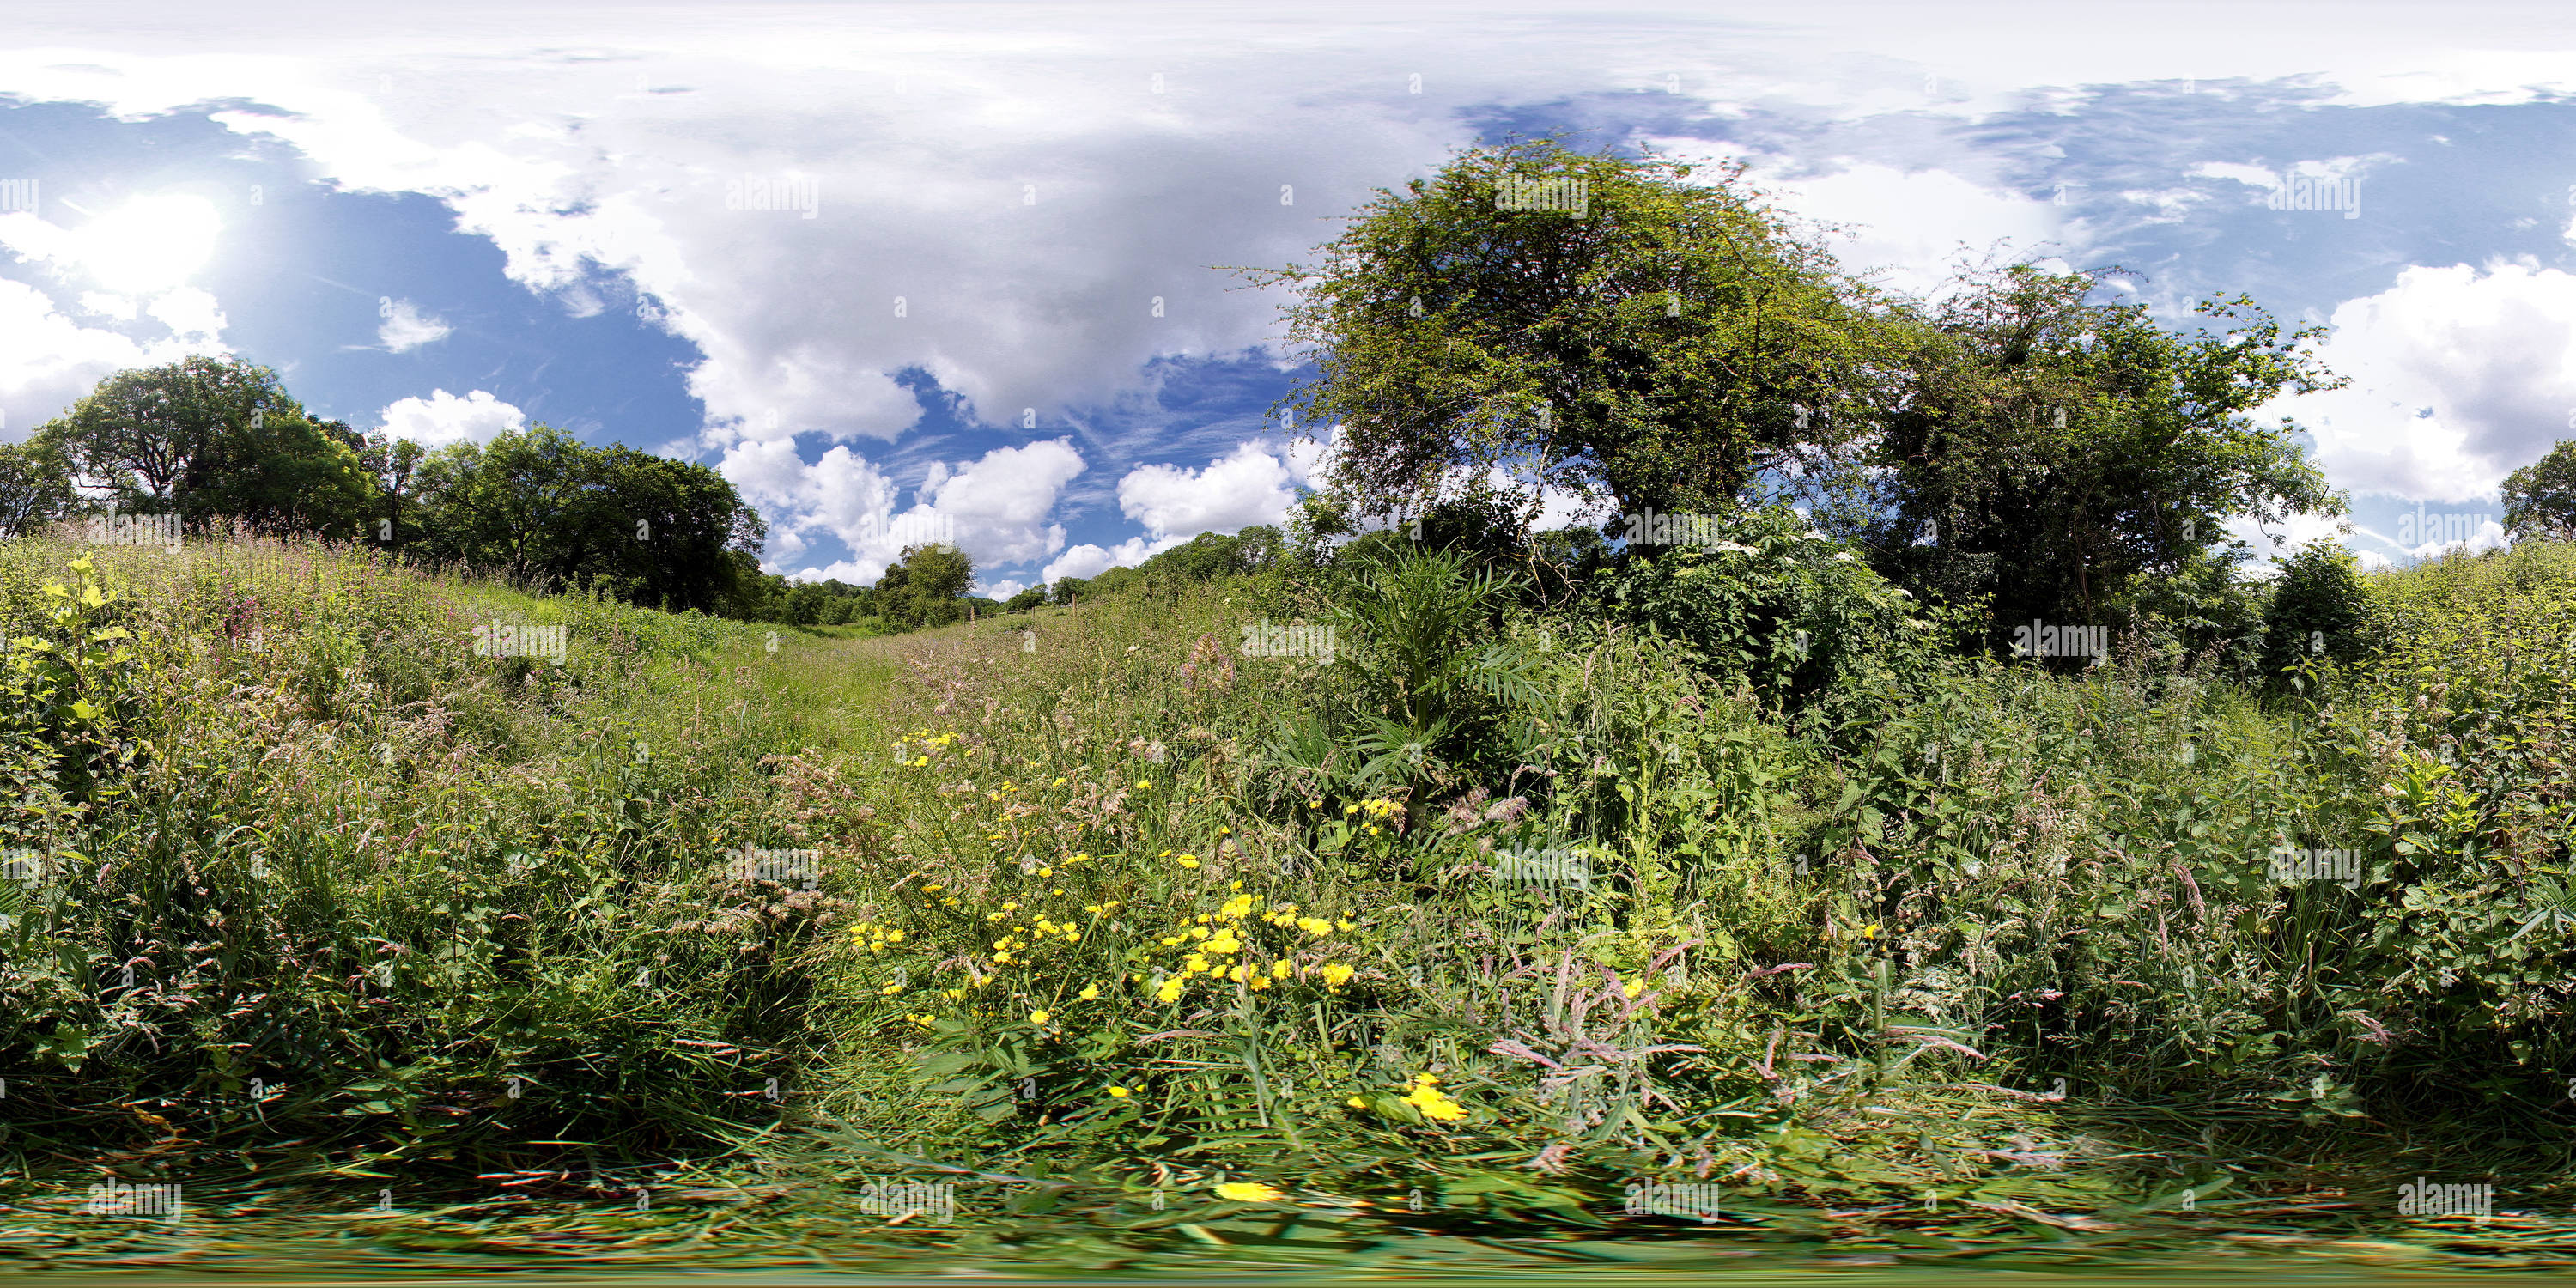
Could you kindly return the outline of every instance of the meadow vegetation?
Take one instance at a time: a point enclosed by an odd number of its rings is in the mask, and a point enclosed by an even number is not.
[[[1205,580],[1169,576],[992,624],[868,641],[513,590],[355,548],[240,538],[164,552],[19,541],[2,549],[11,878],[0,886],[0,1048],[12,1204],[69,1211],[99,1176],[182,1179],[255,1215],[399,1192],[405,1206],[685,1213],[707,1205],[841,1204],[869,1177],[957,1182],[965,1218],[1160,1237],[1187,1223],[1224,1240],[1300,1219],[1493,1233],[1670,1224],[1618,1213],[1625,1185],[1714,1181],[1746,1237],[2087,1238],[2183,1217],[2403,1227],[2379,1197],[2418,1172],[2496,1184],[2500,1209],[2553,1212],[2568,1194],[2570,699],[2576,673],[2576,549],[2543,542],[2340,583],[2362,647],[2250,684],[2139,626],[2096,668],[1986,656],[1951,611],[1926,608],[1785,515],[1753,513],[1707,550],[1588,573],[1382,536]],[[472,626],[501,619],[568,626],[567,660],[474,656]],[[1246,655],[1264,622],[1334,627],[1332,657]],[[2279,852],[2355,851],[2358,881],[2277,880]],[[743,853],[817,852],[814,887],[749,870]],[[2339,583],[2260,606],[2285,631]]]

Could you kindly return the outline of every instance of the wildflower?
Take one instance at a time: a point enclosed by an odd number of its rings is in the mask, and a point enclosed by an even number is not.
[[[1346,1103],[1351,1107],[1364,1109],[1368,1107],[1368,1103],[1359,1096],[1355,1095],[1347,1098]]]
[[[1345,806],[1344,814],[1347,816],[1357,813],[1360,807],[1356,804]]]
[[[939,891],[944,888],[944,884],[932,883],[922,887],[925,893],[934,893]]]
[[[911,762],[914,767],[923,767],[929,765],[929,758],[926,754],[918,757]]]
[[[1108,1094],[1115,1098],[1125,1098],[1131,1095],[1135,1089],[1113,1085],[1107,1088]]]
[[[1322,966],[1319,972],[1329,987],[1338,988],[1347,983],[1355,973],[1355,968],[1345,964],[1334,963]]]
[[[1466,1117],[1466,1111],[1462,1106],[1438,1090],[1428,1075],[1424,1075],[1402,1100],[1413,1105],[1428,1119],[1444,1122],[1460,1121]]]
[[[1077,995],[1080,1000],[1097,1000],[1099,993],[1098,984],[1092,984],[1087,986]]]
[[[1334,927],[1331,922],[1320,918],[1305,917],[1295,919],[1293,925],[1311,935],[1319,937],[1332,933]]]
[[[1292,970],[1292,963],[1284,958],[1275,962],[1271,973],[1276,978],[1283,979],[1288,978]]]
[[[1873,923],[1863,929],[1862,934],[1864,938],[1870,939],[1874,940],[1880,929],[1880,927],[1877,923]]]
[[[1139,780],[1135,785],[1135,790],[1142,791],[1151,791],[1151,783],[1146,780]]]
[[[1051,1013],[1042,1009],[1031,1012],[1030,1018],[1033,1023],[1043,1025],[1049,1021]]]
[[[1066,784],[1068,780],[1064,777],[1059,777],[1054,780],[1052,786],[1060,787]]]
[[[1623,995],[1629,999],[1633,1000],[1642,992],[1645,986],[1645,980],[1640,979],[1630,981],[1622,987]]]
[[[1266,1184],[1246,1182],[1232,1182],[1216,1185],[1213,1190],[1220,1198],[1240,1202],[1277,1202],[1286,1197],[1282,1192]]]
[[[1157,990],[1157,999],[1167,1004],[1175,1001],[1179,998],[1185,983],[1185,976],[1175,976],[1167,979]]]
[[[1052,877],[1052,867],[1041,866],[1037,871],[1037,875],[1044,877]]]
[[[1197,869],[1200,865],[1199,860],[1190,856],[1183,856],[1178,861],[1179,865],[1187,869]]]
[[[1367,833],[1372,836],[1379,835],[1381,830],[1378,826],[1371,825],[1366,828]]]

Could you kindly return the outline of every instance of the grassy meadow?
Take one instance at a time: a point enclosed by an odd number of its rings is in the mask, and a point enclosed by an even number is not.
[[[2084,670],[1967,654],[1954,615],[1918,606],[1822,542],[1751,530],[1728,552],[1677,556],[1613,594],[1561,595],[1423,552],[1128,591],[920,634],[870,638],[535,595],[357,548],[241,538],[135,550],[24,540],[0,546],[9,880],[0,881],[0,1248],[26,1265],[729,1266],[1503,1269],[1915,1262],[2064,1269],[2179,1258],[2538,1268],[2574,1263],[2576,799],[2576,547],[2538,543],[2370,578],[2369,653],[2268,685],[2135,636]],[[108,1182],[183,1185],[181,1220],[84,1212]],[[2492,1185],[2486,1218],[2400,1212],[2401,1184]],[[476,655],[476,626],[564,626],[562,658]],[[935,1192],[953,1212],[895,1211],[887,1195]]]

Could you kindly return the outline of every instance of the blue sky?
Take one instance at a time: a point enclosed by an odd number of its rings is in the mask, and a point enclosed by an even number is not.
[[[1517,5],[460,4],[359,16],[292,6],[13,6],[0,24],[0,434],[17,440],[115,368],[221,351],[271,365],[319,412],[439,444],[538,422],[719,467],[771,518],[773,571],[873,581],[913,521],[935,517],[975,558],[988,594],[1133,561],[1200,532],[1275,521],[1327,458],[1267,415],[1299,374],[1277,346],[1276,301],[1221,270],[1297,258],[1369,194],[1509,131],[1743,163],[1785,210],[1836,226],[1845,262],[1922,291],[1965,251],[2051,255],[2072,266],[2124,265],[2139,297],[2176,322],[2201,295],[2246,292],[2284,319],[2334,327],[2323,354],[2351,387],[2285,404],[2356,507],[2349,542],[2374,561],[2427,550],[2419,510],[2488,545],[2501,477],[2576,431],[2575,20],[2545,6],[2241,5],[1705,5],[1559,13]],[[2322,184],[2343,209],[2268,209],[2265,197],[2294,182]],[[2300,541],[2333,525],[2300,518],[2276,533]]]

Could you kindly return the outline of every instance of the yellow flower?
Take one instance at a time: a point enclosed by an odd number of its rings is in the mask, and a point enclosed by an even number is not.
[[[1043,866],[1038,869],[1037,874],[1042,877],[1052,877],[1052,868]]]
[[[1135,784],[1135,789],[1141,791],[1151,791],[1151,783],[1146,780],[1140,780]]]
[[[1331,922],[1320,918],[1305,917],[1295,919],[1294,923],[1296,927],[1314,936],[1320,937],[1332,933],[1334,927]]]
[[[1632,1000],[1640,994],[1645,987],[1645,980],[1639,979],[1626,983],[1622,988],[1623,995]]]
[[[1359,809],[1358,805],[1355,804],[1346,806],[1344,812],[1346,816],[1357,813]]]
[[[934,883],[923,886],[923,890],[927,893],[934,893],[944,888],[942,884]]]
[[[1064,777],[1057,777],[1051,785],[1059,787],[1065,785],[1068,780]]]
[[[1275,962],[1271,972],[1274,978],[1284,979],[1289,977],[1293,968],[1291,962],[1284,959]]]
[[[1167,979],[1157,990],[1157,999],[1167,1004],[1176,1001],[1182,992],[1187,978],[1183,976],[1174,976]]]
[[[1125,1098],[1133,1094],[1133,1089],[1119,1086],[1112,1085],[1107,1088],[1108,1094],[1115,1098]]]
[[[1047,1011],[1042,1009],[1033,1011],[1030,1016],[1031,1021],[1036,1024],[1043,1025],[1049,1021],[1051,1014]]]
[[[1214,1186],[1214,1192],[1221,1198],[1238,1202],[1277,1202],[1286,1197],[1282,1192],[1266,1184],[1246,1182],[1230,1182]]]
[[[1345,964],[1333,963],[1321,967],[1319,972],[1330,987],[1337,988],[1347,983],[1355,973],[1355,968]]]
[[[1437,1089],[1426,1075],[1403,1100],[1417,1107],[1427,1119],[1445,1122],[1459,1121],[1466,1117],[1466,1110]]]
[[[1077,996],[1082,1000],[1097,1000],[1100,992],[1096,983],[1085,987]]]
[[[1364,1109],[1368,1107],[1368,1102],[1355,1095],[1348,1098],[1346,1102],[1350,1107]]]
[[[1185,856],[1178,860],[1179,865],[1188,869],[1197,869],[1200,865],[1199,860],[1193,857],[1189,857]]]
[[[1007,912],[1016,910],[1019,906],[1017,902],[1006,902],[1001,905],[1002,910]]]
[[[1879,931],[1880,927],[1876,922],[1863,929],[1862,933],[1865,938],[1874,939]]]
[[[914,767],[922,767],[929,765],[929,758],[926,754],[918,757],[911,762]]]
[[[1371,825],[1366,828],[1368,834],[1374,836],[1380,834],[1381,829],[1375,825]]]

